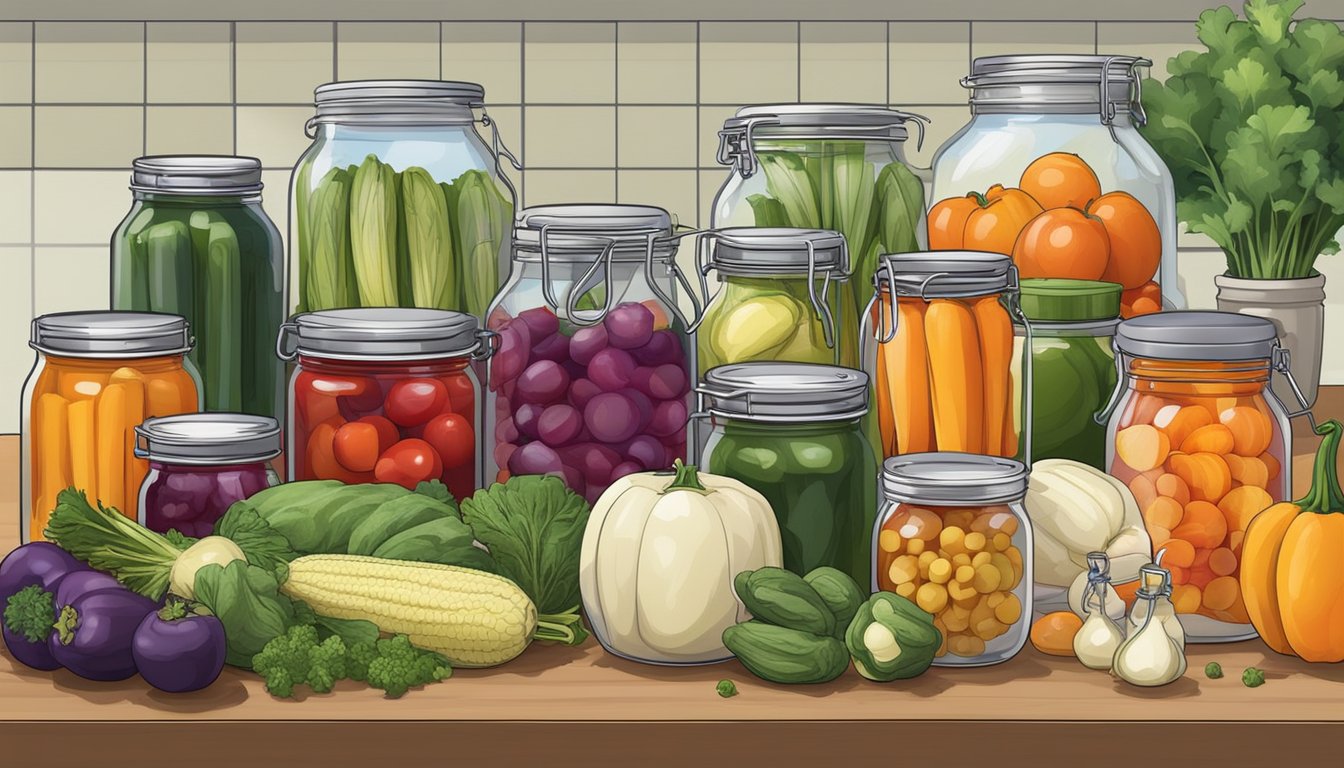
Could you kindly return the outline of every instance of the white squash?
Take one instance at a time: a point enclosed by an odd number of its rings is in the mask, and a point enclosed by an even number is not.
[[[1138,556],[1151,559],[1151,541],[1144,527],[1137,503],[1129,489],[1120,481],[1091,466],[1066,459],[1047,459],[1033,463],[1025,505],[1033,526],[1034,546],[1034,579],[1037,584],[1068,588],[1087,570],[1086,554],[1095,551],[1106,551],[1113,563],[1122,562],[1127,566]]]
[[[609,652],[638,661],[663,664],[709,663],[732,658],[721,639],[724,629],[750,617],[733,591],[733,577],[741,571],[782,565],[782,543],[777,521],[767,499],[736,479],[703,473],[677,462],[675,477],[665,472],[636,473],[619,479],[600,496],[590,515],[581,547],[580,582],[583,605],[595,635]]]

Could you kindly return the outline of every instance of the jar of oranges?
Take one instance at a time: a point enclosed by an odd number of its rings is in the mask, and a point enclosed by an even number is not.
[[[942,666],[984,666],[1010,660],[1026,643],[1032,610],[1031,579],[1033,544],[1031,526],[1023,505],[1028,483],[1026,466],[1015,460],[964,453],[945,452],[902,455],[885,461],[881,480],[885,500],[874,530],[873,588],[905,596],[931,615],[944,640],[933,663]]]
[[[939,149],[933,162],[932,203],[927,221],[929,248],[933,250],[982,250],[1012,255],[1022,277],[1099,280],[1123,284],[1122,317],[1185,306],[1176,284],[1176,219],[1174,185],[1168,168],[1136,129],[1146,121],[1140,102],[1139,68],[1152,63],[1133,56],[1050,55],[985,56],[974,60],[970,76],[961,81],[970,91],[971,122]]]
[[[1138,503],[1155,551],[1166,550],[1162,564],[1172,572],[1172,600],[1192,642],[1226,642],[1255,637],[1238,584],[1243,537],[1251,518],[1274,503],[1290,498],[1290,416],[1268,387],[1273,370],[1285,374],[1293,386],[1286,353],[1278,346],[1276,329],[1269,320],[1236,313],[1183,311],[1162,313],[1121,322],[1115,339],[1118,385],[1101,417],[1109,417],[1107,463],[1109,474],[1127,483]]]

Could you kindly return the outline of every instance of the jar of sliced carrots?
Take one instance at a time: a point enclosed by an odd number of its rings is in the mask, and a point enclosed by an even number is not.
[[[106,507],[112,507],[134,521],[137,517],[137,495],[149,468],[148,460],[135,457],[136,429],[146,418],[196,412],[200,409],[199,377],[184,357],[194,346],[188,324],[182,317],[168,314],[129,312],[82,312],[45,315],[33,320],[30,344],[37,352],[37,361],[25,384],[22,409],[21,540],[40,540],[59,492],[72,486]]]
[[[1290,498],[1290,432],[1286,409],[1268,388],[1273,370],[1287,374],[1286,356],[1279,349],[1275,326],[1266,319],[1233,313],[1180,310],[1125,320],[1118,326],[1115,342],[1119,381],[1104,414],[1109,414],[1108,472],[1126,483],[1136,497],[1155,551],[1166,550],[1161,564],[1172,572],[1172,600],[1193,643],[1231,641],[1254,637],[1238,583],[1243,536],[1252,518],[1271,504]]]
[[[1023,396],[1023,381],[1030,381],[1031,356],[1014,343],[1014,322],[1020,324],[1030,340],[1031,325],[1021,311],[1016,270],[1006,255],[969,251],[948,251],[884,255],[875,280],[876,292],[865,317],[864,338],[876,339],[876,356],[869,356],[875,390],[879,438],[884,457],[934,451],[954,451],[1005,457],[1029,456],[1029,402]]]

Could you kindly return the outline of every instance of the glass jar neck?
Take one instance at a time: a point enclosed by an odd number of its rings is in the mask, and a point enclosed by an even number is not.
[[[372,376],[383,375],[441,375],[464,371],[471,361],[466,357],[436,358],[421,360],[391,360],[368,357],[356,359],[336,359],[300,353],[297,359],[297,366],[309,371],[348,375]]]
[[[1220,394],[1235,395],[1250,394],[1261,389],[1269,380],[1271,369],[1269,359],[1237,361],[1168,360],[1125,356],[1132,387],[1149,390],[1156,390],[1195,384],[1200,385],[1201,394],[1216,395]]]
[[[140,190],[133,190],[133,199],[137,201],[152,202],[158,206],[178,206],[196,209],[204,207],[211,208],[261,204],[262,198],[260,190],[244,194],[214,195],[188,195]]]
[[[48,366],[78,370],[110,373],[121,368],[133,368],[143,373],[154,373],[182,369],[184,364],[184,356],[180,354],[138,358],[121,358],[113,359],[43,354],[42,356]]]
[[[801,437],[832,434],[849,431],[858,430],[861,419],[847,419],[820,421],[763,422],[749,419],[723,417],[715,416],[714,421],[714,428],[738,434]]]
[[[221,473],[226,472],[265,472],[267,458],[253,458],[248,460],[217,464],[190,464],[180,463],[164,460],[149,460],[150,470],[164,473],[187,474]]]
[[[404,115],[381,115],[347,121],[325,121],[318,123],[317,132],[319,137],[332,140],[394,141],[435,140],[445,135],[458,135],[475,132],[474,126],[477,121],[470,108],[462,107],[445,113],[436,119]]]

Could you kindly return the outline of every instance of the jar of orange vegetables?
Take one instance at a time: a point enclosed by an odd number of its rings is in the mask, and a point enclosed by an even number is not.
[[[58,493],[71,485],[84,492],[90,501],[114,508],[135,521],[139,488],[149,469],[148,461],[135,457],[136,428],[148,417],[198,412],[200,405],[200,384],[196,373],[184,357],[194,346],[188,324],[182,317],[169,314],[107,311],[49,314],[33,320],[29,345],[37,351],[37,360],[25,384],[22,409],[21,541],[40,540]]]
[[[1287,410],[1268,388],[1272,371],[1288,374],[1286,353],[1278,346],[1276,329],[1269,320],[1236,313],[1179,310],[1122,321],[1116,335],[1118,385],[1102,417],[1109,415],[1107,462],[1110,474],[1127,483],[1137,500],[1155,551],[1165,549],[1163,564],[1172,573],[1172,600],[1192,642],[1225,642],[1254,637],[1238,583],[1243,537],[1251,518],[1274,503],[1290,498],[1290,433]]]
[[[986,252],[960,251],[884,255],[875,280],[876,292],[865,317],[864,339],[876,339],[876,354],[866,356],[874,382],[879,439],[884,457],[941,450],[1009,457],[1030,456],[1030,401],[1022,395],[1031,380],[1031,355],[1022,352],[1031,348],[1031,325],[1020,309],[1017,273],[1008,256]],[[1014,322],[1023,327],[1027,345],[1014,345]]]

